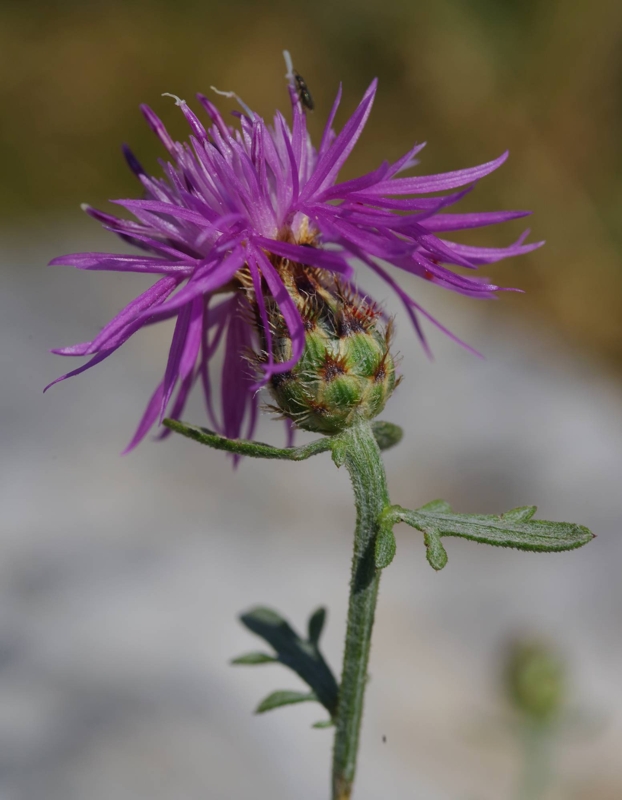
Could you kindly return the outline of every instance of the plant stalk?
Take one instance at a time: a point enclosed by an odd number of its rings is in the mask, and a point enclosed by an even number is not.
[[[523,773],[518,787],[517,800],[543,800],[550,786],[552,775],[551,753],[552,739],[550,729],[541,724],[527,722],[522,733],[523,757]]]
[[[357,513],[346,636],[334,742],[332,780],[332,800],[350,800],[355,774],[357,757],[373,625],[381,570],[376,568],[374,554],[381,513],[389,504],[385,472],[380,451],[369,422],[363,421],[339,435],[344,461],[353,485]]]

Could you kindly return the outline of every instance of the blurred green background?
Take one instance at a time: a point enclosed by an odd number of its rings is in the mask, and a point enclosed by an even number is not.
[[[534,236],[548,240],[546,249],[495,269],[495,280],[527,289],[530,297],[504,297],[504,309],[550,321],[573,346],[603,355],[617,369],[622,365],[622,4],[617,0],[437,0],[430,2],[359,0],[300,2],[139,2],[4,2],[0,6],[0,142],[4,158],[0,202],[5,227],[21,218],[76,210],[80,201],[101,205],[108,199],[134,195],[137,189],[118,152],[121,142],[128,141],[152,169],[161,151],[138,111],[139,102],[151,103],[177,136],[185,136],[184,121],[161,92],[170,91],[189,99],[213,85],[238,91],[262,115],[287,106],[281,51],[288,47],[317,100],[310,127],[318,133],[340,80],[345,84],[344,119],[374,75],[380,77],[380,89],[368,129],[346,168],[349,175],[401,154],[414,141],[428,140],[421,168],[423,172],[460,168],[487,160],[509,147],[512,157],[501,173],[484,181],[464,203],[464,208],[532,208]],[[486,243],[508,242],[507,230],[486,232]]]

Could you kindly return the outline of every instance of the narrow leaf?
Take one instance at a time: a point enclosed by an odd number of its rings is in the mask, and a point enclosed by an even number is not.
[[[392,526],[386,524],[381,526],[380,530],[377,536],[375,544],[375,564],[378,569],[385,569],[392,561],[396,552],[396,542]]]
[[[320,607],[310,616],[308,623],[308,638],[311,643],[317,646],[326,620],[326,610],[324,607]]]
[[[429,563],[435,571],[439,571],[446,566],[448,558],[446,551],[442,543],[439,532],[433,528],[426,528],[424,531],[424,543],[426,547],[426,556]]]
[[[372,430],[377,443],[381,450],[387,450],[400,442],[403,437],[403,432],[402,428],[392,423],[384,421],[377,421],[372,423]]]
[[[331,442],[329,438],[320,439],[300,447],[278,448],[265,443],[224,437],[208,429],[167,418],[163,420],[163,425],[178,433],[215,449],[222,450],[240,455],[259,458],[301,461],[319,453],[325,452],[331,449]]]
[[[313,637],[320,635],[323,622],[321,610],[316,611],[309,622],[309,641],[304,640],[296,633],[285,619],[273,610],[263,607],[257,607],[239,617],[247,628],[270,644],[275,650],[275,660],[294,671],[312,690],[316,699],[326,708],[331,716],[335,714],[338,698],[338,684],[330,668],[323,657]]]
[[[335,725],[334,721],[331,719],[327,720],[322,720],[317,722],[312,725],[312,728],[319,729],[324,729],[332,727]]]
[[[337,437],[333,441],[331,447],[332,459],[335,465],[339,468],[345,464],[347,448],[345,443]]]
[[[507,521],[524,522],[529,521],[534,515],[537,509],[537,506],[526,506],[509,510],[502,515],[502,518]]]
[[[314,692],[307,693],[285,690],[280,690],[274,692],[264,699],[256,708],[255,713],[259,714],[280,707],[310,701],[318,701]]]
[[[257,651],[247,653],[232,660],[230,664],[237,665],[252,665],[270,663],[278,663],[278,659],[273,656]]]
[[[552,552],[575,549],[589,542],[595,536],[585,527],[574,523],[556,522],[531,519],[536,507],[525,507],[512,510],[503,516],[460,514],[452,513],[447,505],[441,506],[441,501],[436,501],[416,511],[395,507],[390,508],[394,520],[400,520],[424,532],[437,531],[439,536],[456,536],[487,544],[531,551]]]
[[[273,610],[265,607],[257,607],[240,616],[240,620],[248,629],[268,642],[278,652],[297,648],[300,641],[299,637],[286,620]]]
[[[440,499],[434,500],[421,507],[418,511],[427,512],[451,513],[451,509],[450,505],[447,501]]]

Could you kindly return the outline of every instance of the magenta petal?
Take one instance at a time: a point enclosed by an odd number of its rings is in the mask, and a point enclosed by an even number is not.
[[[229,129],[223,119],[216,107],[210,100],[201,93],[197,93],[196,97],[207,112],[211,119],[217,126],[222,136],[227,137],[229,136]]]
[[[233,252],[222,261],[211,265],[209,271],[203,276],[190,281],[174,295],[172,299],[161,305],[155,313],[149,311],[141,315],[142,320],[150,316],[155,320],[168,317],[173,312],[198,297],[211,293],[229,282],[244,263],[245,259],[244,251],[238,246]]]
[[[203,298],[197,298],[192,302],[190,310],[190,316],[184,349],[181,358],[179,368],[180,377],[184,379],[192,373],[196,364],[201,344],[202,333],[204,324],[204,303]]]
[[[146,174],[144,169],[127,144],[122,144],[122,151],[128,165],[133,173],[138,177],[142,175]]]
[[[101,362],[110,356],[119,346],[106,350],[103,350],[92,358],[85,364],[61,376],[50,383],[43,389],[44,393],[54,385],[76,375],[80,374]]]
[[[154,305],[159,305],[174,289],[178,284],[178,279],[167,277],[160,279],[157,283],[129,304],[109,323],[103,329],[91,344],[92,352],[95,352],[103,347],[109,347],[116,343],[124,334],[129,327],[140,320],[143,313],[151,314]]]
[[[531,211],[500,211],[500,212],[453,214],[448,213],[438,214],[420,223],[422,227],[429,231],[440,232],[477,228],[500,223],[530,215]]]
[[[418,161],[415,156],[424,149],[427,143],[423,142],[417,144],[403,156],[391,165],[390,172],[391,176],[392,176],[411,167],[416,165]]]
[[[268,364],[266,370],[267,375],[272,374],[273,370],[274,356],[272,342],[272,332],[264,297],[264,292],[262,284],[262,276],[260,270],[260,266],[255,252],[251,251],[251,257],[247,260],[251,274],[254,292],[261,322],[262,329],[262,333],[265,338],[265,348],[268,358]]]
[[[58,350],[61,355],[89,355],[104,349],[108,351],[112,348],[116,349],[128,339],[142,325],[138,320],[141,310],[150,309],[168,296],[173,290],[177,284],[177,279],[167,277],[160,280],[149,289],[129,304],[112,320],[107,324],[93,341],[89,343],[83,343]]]
[[[250,366],[245,358],[245,352],[252,344],[251,330],[242,317],[239,302],[231,314],[225,347],[225,356],[223,364],[222,381],[222,402],[224,435],[230,438],[239,438],[242,430],[242,425],[251,397],[251,386],[253,379]]]
[[[148,123],[151,128],[171,155],[174,155],[175,151],[175,145],[162,122],[149,106],[144,104],[140,106],[140,108]]]
[[[376,208],[400,211],[423,211],[427,212],[438,210],[458,202],[464,197],[471,192],[474,187],[472,185],[467,188],[453,194],[428,198],[417,197],[411,198],[399,198],[375,196],[364,192],[353,193],[348,199],[348,207],[353,203],[366,204]]]
[[[122,453],[123,456],[132,450],[142,441],[158,418],[162,401],[163,389],[163,381],[158,386],[153,394],[141,419],[135,433],[130,442]]]
[[[174,387],[179,377],[179,369],[182,356],[186,343],[186,337],[190,320],[191,305],[188,305],[180,309],[174,331],[165,373],[163,384],[160,414],[160,423],[163,418]]]
[[[209,370],[209,362],[216,352],[232,315],[237,307],[237,296],[225,301],[215,308],[210,308],[210,302],[212,298],[208,296],[204,301],[204,323],[202,332],[201,349],[199,368],[203,388],[207,414],[215,430],[221,432],[223,428],[217,418],[213,403],[213,396]],[[211,340],[209,338],[209,330],[216,328]]]
[[[370,114],[377,87],[377,80],[374,79],[365,94],[359,106],[333,143],[319,159],[313,177],[307,182],[300,196],[300,202],[306,202],[314,195],[321,192],[334,181],[337,175],[359,138]]]
[[[337,184],[325,190],[319,198],[316,194],[316,202],[320,199],[324,202],[331,199],[342,198],[346,198],[353,192],[363,191],[369,187],[381,182],[390,172],[390,166],[388,162],[384,162],[377,170],[357,178]]]
[[[337,111],[339,107],[342,95],[342,85],[340,82],[336,97],[328,117],[318,151],[318,155],[322,156],[329,146],[334,136],[332,128]]]
[[[302,355],[305,343],[305,330],[303,321],[293,300],[284,285],[278,273],[261,250],[256,249],[255,254],[260,264],[263,276],[273,296],[286,323],[292,343],[292,356],[290,360],[270,367],[273,372],[284,372],[293,367],[298,361]]]
[[[260,236],[254,236],[253,243],[268,251],[296,262],[337,273],[347,278],[351,277],[353,273],[352,267],[345,260],[342,255],[334,251],[324,250],[319,248],[302,246],[265,238]]]
[[[380,183],[366,191],[368,195],[391,195],[442,191],[466,185],[487,175],[495,170],[504,163],[509,155],[509,151],[505,151],[499,158],[476,167],[432,175],[408,178],[396,178]]]
[[[91,252],[92,253],[78,253],[57,257],[48,263],[52,266],[60,265],[71,266],[82,270],[105,271],[143,272],[148,274],[171,273],[186,275],[191,274],[195,264],[174,262],[155,257],[138,256],[130,254],[115,254]]]
[[[168,417],[175,420],[179,420],[184,410],[187,401],[196,379],[196,375],[190,374],[183,379],[180,386],[172,408],[168,414]],[[163,440],[169,437],[171,433],[171,429],[166,427],[161,430],[157,437],[158,440]]]
[[[126,208],[131,211],[138,210],[145,210],[168,215],[178,219],[189,221],[201,226],[205,225],[213,221],[213,219],[207,219],[202,215],[192,210],[185,208],[181,208],[175,205],[157,201],[125,199],[120,199],[113,202]],[[213,214],[213,218],[217,215]]]
[[[465,256],[475,264],[486,264],[493,263],[506,258],[525,254],[534,251],[544,245],[544,241],[527,244],[522,244],[523,240],[530,231],[526,231],[519,239],[516,243],[504,248],[475,247],[451,242],[444,242],[447,248],[460,256]]]

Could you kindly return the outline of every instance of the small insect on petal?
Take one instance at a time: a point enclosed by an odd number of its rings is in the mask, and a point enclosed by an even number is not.
[[[295,80],[299,98],[303,106],[312,112],[315,106],[313,98],[305,81],[301,75],[294,69],[292,73]]]

